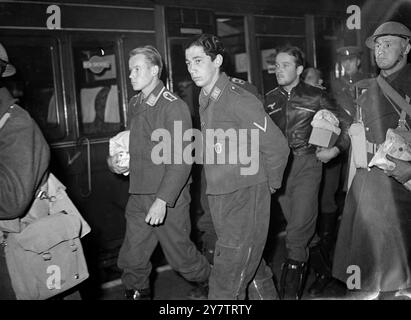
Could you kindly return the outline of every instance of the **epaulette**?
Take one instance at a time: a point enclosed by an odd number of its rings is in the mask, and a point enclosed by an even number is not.
[[[178,97],[174,95],[174,94],[169,91],[164,91],[162,95],[165,99],[171,102],[172,102],[178,99]]]
[[[271,90],[265,94],[266,96],[275,92],[279,90],[281,88],[279,86]]]
[[[231,76],[230,81],[236,84],[243,85],[245,84],[245,81],[241,79],[233,77],[232,78]]]
[[[231,85],[230,86],[231,91],[235,92],[235,93],[240,95],[244,93],[245,89],[241,88],[240,86],[234,85],[233,84]]]

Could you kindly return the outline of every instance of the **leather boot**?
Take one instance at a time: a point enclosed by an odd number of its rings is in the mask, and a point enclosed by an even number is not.
[[[313,297],[317,297],[322,295],[330,284],[333,283],[332,271],[332,253],[335,243],[337,226],[338,216],[338,211],[333,213],[321,214],[319,224],[318,233],[320,240],[318,244],[310,249],[310,266],[314,271],[316,276],[315,280],[308,289],[308,293]]]
[[[337,228],[339,213],[338,211],[331,213],[322,213],[319,217],[318,234],[320,238],[320,243],[324,251],[330,256],[335,244],[337,235]]]
[[[299,262],[288,258],[282,266],[282,270],[280,282],[280,300],[300,300],[303,294],[304,287],[307,273],[307,262]]]
[[[277,300],[278,298],[277,289],[276,291],[272,277],[270,277],[270,278],[258,280],[254,280],[249,284],[248,289],[248,299],[251,300]]]
[[[310,286],[308,290],[309,295],[313,297],[318,297],[324,292],[326,288],[333,280],[331,272],[331,263],[329,255],[325,251],[320,243],[314,247],[310,249],[310,267],[314,270],[315,274],[315,280]]]
[[[189,292],[187,296],[188,299],[193,300],[207,300],[208,298],[208,294],[209,290],[208,281],[202,281],[204,282],[200,282],[194,283],[194,288],[191,290]]]
[[[150,300],[152,299],[151,294],[151,290],[148,288],[144,288],[146,289],[126,289],[125,292],[125,296],[127,300]]]

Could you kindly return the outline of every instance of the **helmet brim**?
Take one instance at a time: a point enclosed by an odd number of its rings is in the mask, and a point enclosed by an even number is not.
[[[401,38],[410,40],[410,37],[406,35],[398,34],[394,34],[389,33],[385,34],[382,34],[370,36],[370,37],[366,39],[365,43],[368,48],[373,49],[374,49],[375,44],[375,40],[380,37],[385,36],[395,36]]]
[[[4,77],[8,77],[14,75],[16,73],[16,69],[15,68],[12,64],[8,63],[6,66],[5,70],[2,74],[1,76]]]
[[[376,36],[371,36],[367,38],[365,42],[366,46],[371,49],[374,49]]]

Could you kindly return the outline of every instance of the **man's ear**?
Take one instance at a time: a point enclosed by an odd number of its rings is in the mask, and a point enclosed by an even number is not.
[[[406,46],[403,54],[406,55],[408,54],[411,48],[411,45],[409,40],[408,39],[407,44]]]
[[[296,70],[298,76],[300,76],[302,73],[304,69],[305,68],[301,65],[299,65]]]
[[[152,72],[153,76],[157,76],[158,78],[160,77],[159,70],[159,66],[155,65],[153,65],[151,71],[152,69]]]
[[[221,67],[221,66],[223,62],[223,58],[221,54],[218,54],[215,58],[213,62],[215,63],[217,67]]]

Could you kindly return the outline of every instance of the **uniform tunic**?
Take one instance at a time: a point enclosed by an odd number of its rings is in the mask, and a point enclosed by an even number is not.
[[[203,213],[198,220],[197,226],[200,232],[202,232],[201,239],[202,248],[203,252],[209,261],[212,263],[215,249],[215,243],[217,239],[217,234],[216,236],[214,225],[213,226],[208,200],[206,193],[206,181],[205,177],[204,170],[201,170],[201,175],[200,200]],[[249,92],[258,98],[263,103],[263,99],[257,88],[252,84],[248,82],[238,78],[233,77],[229,77],[229,80],[236,85]]]
[[[246,290],[251,282],[256,284],[257,291],[261,290],[265,297],[274,298],[275,294],[271,271],[266,265],[262,257],[268,230],[270,211],[270,195],[269,186],[274,189],[278,189],[281,185],[283,172],[287,161],[289,150],[285,139],[281,132],[264,112],[261,102],[253,95],[231,82],[223,72],[208,96],[202,91],[200,95],[200,115],[203,138],[209,129],[221,129],[225,132],[231,129],[238,135],[240,129],[247,129],[248,136],[253,128],[259,132],[258,142],[259,148],[256,156],[253,160],[258,160],[257,171],[251,175],[241,175],[241,169],[250,166],[242,164],[239,159],[240,155],[235,156],[235,152],[230,146],[227,138],[219,136],[211,151],[216,156],[224,153],[226,157],[226,163],[204,163],[211,214],[218,238],[214,256],[214,263],[209,282],[209,299],[244,299],[246,295]],[[252,145],[248,139],[238,143],[238,151],[247,146],[248,151]],[[236,161],[230,163],[228,159],[231,154]],[[206,147],[205,152],[210,152]]]
[[[365,169],[358,169],[347,196],[338,236],[333,265],[333,276],[345,282],[351,274],[347,272],[347,268],[352,265],[359,267],[361,272],[361,289],[367,291],[392,291],[411,287],[411,249],[411,193],[400,183],[393,178],[388,176],[380,168],[374,167],[369,171]],[[393,107],[384,96],[375,79],[370,79],[357,85],[366,91],[359,97],[359,103],[362,110],[362,116],[366,130],[366,138],[370,143],[377,144],[383,143],[388,128],[397,128],[399,116]],[[402,96],[411,96],[411,66],[407,66],[385,79]],[[368,152],[368,161],[372,158],[373,154]],[[406,123],[411,124],[409,116]]]
[[[119,254],[118,263],[119,267],[123,269],[122,280],[127,289],[144,289],[149,288],[149,277],[151,270],[150,258],[159,241],[166,258],[172,267],[188,280],[199,282],[206,281],[210,273],[210,266],[205,257],[200,254],[190,239],[191,224],[189,215],[190,197],[189,186],[191,165],[182,161],[174,161],[181,156],[184,145],[180,148],[174,142],[174,138],[182,140],[182,133],[186,130],[191,128],[191,119],[188,107],[183,101],[165,88],[161,81],[146,99],[142,99],[142,94],[134,96],[130,101],[129,109],[130,147],[130,196],[126,209],[126,235]],[[153,160],[152,155],[153,148],[160,142],[151,140],[152,134],[158,129],[166,129],[171,135],[171,163],[156,164]],[[156,197],[167,202],[167,213],[164,223],[159,226],[150,226],[145,222],[145,218]],[[181,129],[173,130],[176,123]],[[168,155],[166,150],[163,155]]]

